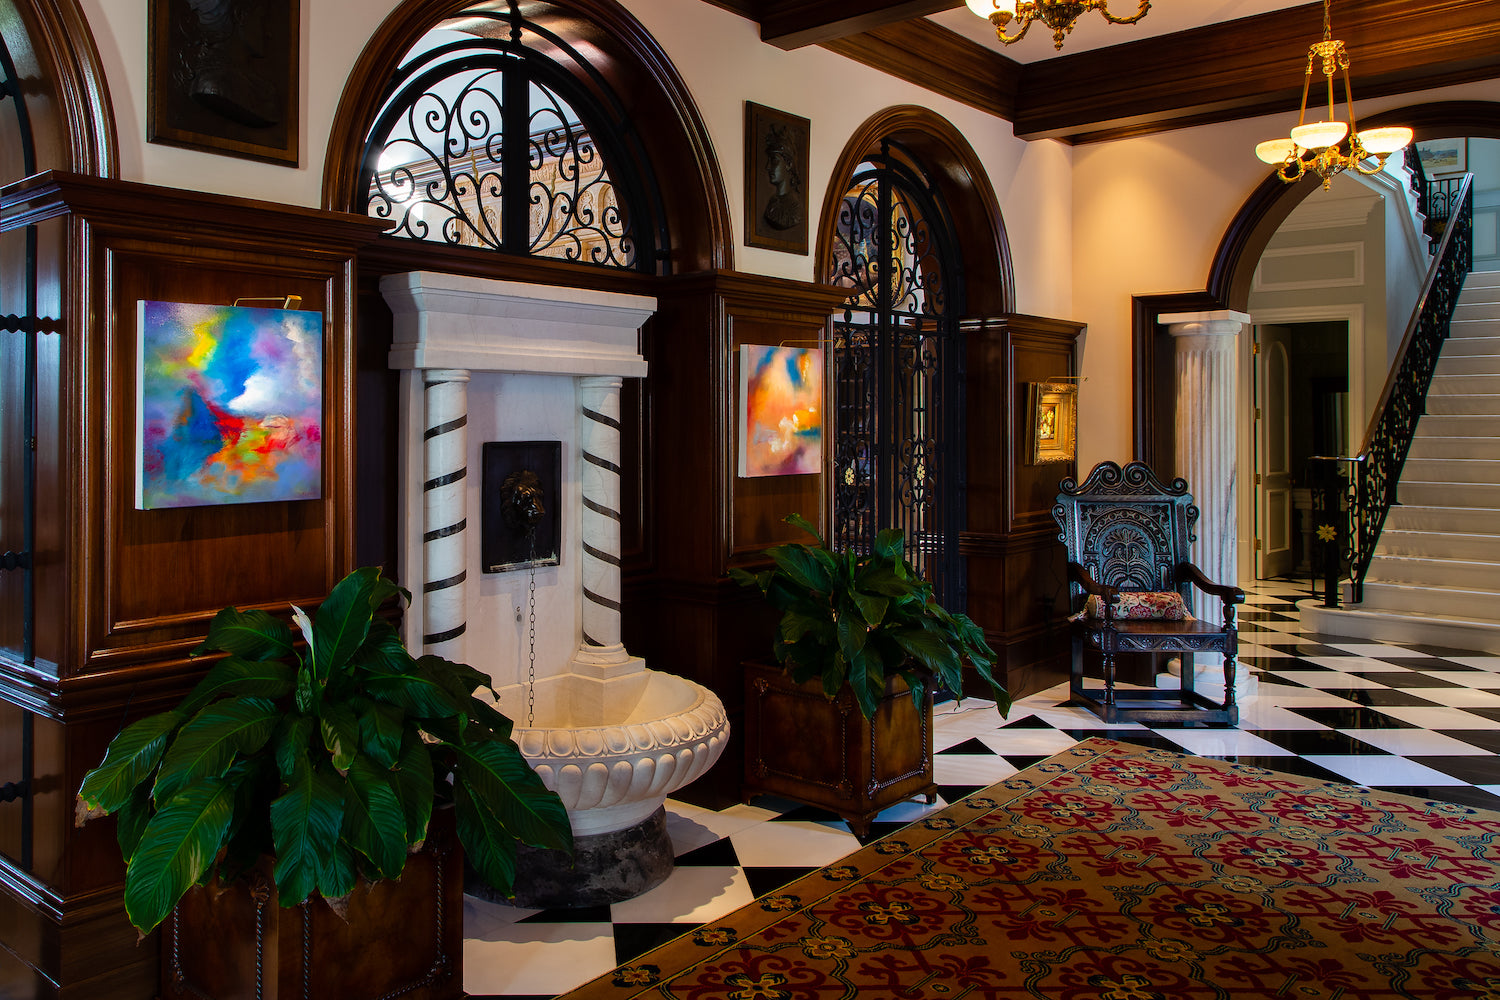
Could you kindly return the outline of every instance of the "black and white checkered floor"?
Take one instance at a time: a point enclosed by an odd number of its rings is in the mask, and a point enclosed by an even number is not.
[[[1243,700],[1239,729],[1151,729],[1138,725],[1107,727],[1088,711],[1067,706],[1065,685],[1019,701],[1005,720],[983,701],[938,705],[935,729],[935,772],[943,794],[937,804],[908,803],[884,812],[871,835],[881,836],[919,816],[1094,735],[1325,779],[1342,780],[1403,793],[1500,810],[1500,656],[1420,645],[1394,645],[1304,632],[1294,601],[1307,596],[1307,589],[1268,582],[1251,593],[1241,616],[1241,663],[1254,679],[1254,690]],[[668,801],[669,830],[678,856],[676,870],[665,883],[641,897],[609,907],[571,911],[522,910],[465,897],[464,987],[472,997],[554,997],[842,856],[860,846],[844,822],[824,812],[773,799],[716,812]]]

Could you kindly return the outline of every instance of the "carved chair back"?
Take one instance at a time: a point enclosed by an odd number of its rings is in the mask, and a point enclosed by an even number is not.
[[[1097,465],[1081,486],[1072,478],[1063,479],[1053,513],[1070,561],[1080,564],[1096,582],[1127,591],[1177,591],[1191,608],[1190,583],[1177,574],[1178,565],[1189,560],[1194,525],[1200,513],[1181,478],[1165,486],[1145,463],[1133,462],[1123,468],[1111,461]],[[1083,591],[1076,581],[1071,588],[1075,597]]]

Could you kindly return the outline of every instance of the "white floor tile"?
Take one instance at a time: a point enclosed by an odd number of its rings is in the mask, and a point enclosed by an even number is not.
[[[470,918],[470,898],[465,899],[464,992],[475,995],[502,993],[551,995],[571,990],[616,967],[612,926],[608,923],[560,924],[508,924],[503,936],[480,936]]]
[[[718,812],[674,800],[668,800],[666,817],[668,832],[676,856],[715,842],[741,830],[750,828],[778,815],[775,811],[754,805],[735,805]]]
[[[1418,687],[1408,689],[1411,694],[1428,699],[1440,705],[1463,708],[1489,708],[1500,707],[1500,693],[1470,688],[1442,688]]]
[[[697,924],[717,919],[753,901],[754,897],[742,868],[729,866],[683,866],[675,869],[665,882],[641,896],[612,905],[611,914],[614,921],[622,923],[676,923]],[[795,854],[782,857],[780,864],[816,864],[800,861]]]
[[[730,837],[741,865],[756,867],[774,867],[792,864],[804,866],[822,866],[830,864],[859,848],[859,843],[852,833],[809,822],[795,821],[766,822]]]
[[[920,797],[911,799],[888,808],[877,815],[877,822],[888,822],[910,823],[943,809],[949,804],[939,796],[934,803],[928,804]]]
[[[1484,671],[1423,671],[1424,675],[1433,678],[1450,682],[1471,690],[1492,691],[1500,689],[1500,674],[1495,674]]]
[[[1452,662],[1489,671],[1500,672],[1500,656],[1479,656],[1448,656],[1443,658]]]
[[[1240,717],[1240,728],[1250,730],[1325,730],[1329,727],[1261,698],[1248,701],[1241,706]]]
[[[1170,730],[1170,738],[1190,753],[1208,756],[1293,756],[1293,753],[1250,732],[1239,730],[1192,730],[1184,728]]]
[[[1426,786],[1465,785],[1464,781],[1405,758],[1376,755],[1306,755],[1304,759],[1317,764],[1355,783],[1372,787],[1391,786]]]
[[[1050,729],[1033,729],[1017,728],[1006,730],[986,736],[979,737],[980,741],[1000,754],[1011,756],[1029,756],[1038,755],[1049,756],[1066,750],[1076,744],[1077,740],[1068,734]]]
[[[1462,756],[1473,755],[1478,751],[1471,745],[1444,735],[1420,729],[1342,729],[1340,731],[1389,753],[1410,756]]]
[[[973,785],[986,786],[1005,779],[1016,773],[1017,769],[1001,756],[964,755],[939,755],[934,757],[934,779],[940,785]]]
[[[1417,727],[1434,730],[1487,730],[1500,729],[1500,722],[1458,708],[1407,706],[1390,706],[1379,709],[1384,713]]]
[[[1362,672],[1402,673],[1409,669],[1405,666],[1365,656],[1311,656],[1303,658],[1306,662],[1325,667],[1337,673]]]

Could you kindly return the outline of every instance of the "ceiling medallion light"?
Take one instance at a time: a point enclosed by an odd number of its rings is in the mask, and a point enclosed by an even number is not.
[[[1333,176],[1351,167],[1363,174],[1374,174],[1382,170],[1388,157],[1411,142],[1414,134],[1410,128],[1391,127],[1357,130],[1349,74],[1350,59],[1343,41],[1330,39],[1329,0],[1324,0],[1324,21],[1322,41],[1309,47],[1298,126],[1291,130],[1290,137],[1265,141],[1256,146],[1256,154],[1262,161],[1278,166],[1277,174],[1285,183],[1297,182],[1309,169],[1323,179],[1323,188],[1328,190]],[[1326,120],[1306,124],[1307,105],[1315,60],[1320,60],[1327,85],[1328,106]],[[1348,123],[1337,121],[1334,114],[1334,75],[1336,71],[1343,74]],[[1350,149],[1345,153],[1341,144],[1348,136]]]
[[[1138,13],[1128,17],[1116,17],[1108,11],[1109,0],[1034,0],[966,0],[968,8],[979,17],[989,20],[995,27],[998,40],[1007,45],[1018,41],[1025,36],[1032,22],[1039,19],[1052,29],[1056,48],[1061,50],[1065,36],[1073,31],[1075,21],[1081,14],[1097,9],[1110,24],[1132,24],[1145,16],[1151,5],[1151,0],[1140,0]],[[1013,19],[1018,23],[1019,30],[1013,35],[1006,35],[1005,28]]]

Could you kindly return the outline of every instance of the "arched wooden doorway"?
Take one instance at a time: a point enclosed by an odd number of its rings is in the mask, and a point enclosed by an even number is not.
[[[817,279],[849,290],[843,311],[835,316],[831,363],[834,389],[830,535],[841,548],[867,548],[880,528],[897,527],[906,532],[908,559],[935,584],[940,599],[953,608],[965,607],[966,580],[958,537],[965,524],[966,440],[964,317],[1010,311],[1013,281],[1003,223],[990,186],[970,147],[950,124],[925,109],[895,107],[868,121],[846,146],[824,204],[817,251]]]

